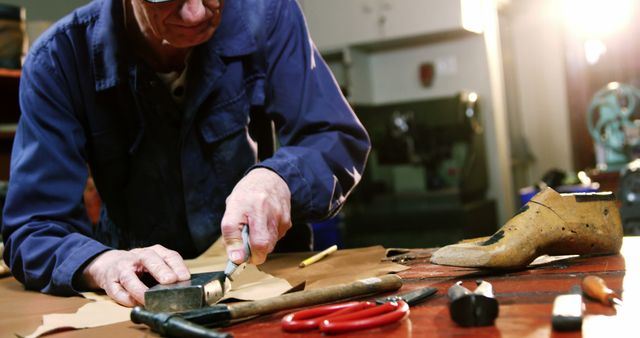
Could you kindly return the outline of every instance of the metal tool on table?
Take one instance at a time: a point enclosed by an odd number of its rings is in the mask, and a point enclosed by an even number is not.
[[[489,282],[478,280],[476,290],[473,292],[462,286],[462,281],[459,281],[448,289],[448,294],[450,301],[449,310],[451,319],[461,326],[469,327],[478,326],[488,326],[493,324],[498,315],[499,311],[498,301],[494,297],[492,285]]]
[[[350,298],[397,290],[402,286],[402,279],[396,275],[385,275],[385,276],[369,278],[350,283],[331,286],[323,288],[294,292],[266,299],[248,302],[241,302],[229,304],[219,304],[194,310],[172,314],[151,312],[141,307],[135,307],[131,313],[131,320],[135,323],[143,323],[151,327],[155,332],[176,332],[168,330],[167,326],[176,331],[184,320],[192,324],[212,326],[219,326],[227,324],[232,321],[242,319],[253,316],[266,314],[288,309],[310,306]]]
[[[616,305],[620,306],[622,305],[622,301],[618,295],[614,291],[608,287],[603,279],[597,276],[593,275],[589,275],[584,277],[582,281],[582,290],[588,297],[598,301],[605,305],[612,306]]]
[[[370,328],[381,326],[402,320],[409,314],[409,307],[419,303],[437,292],[437,288],[425,287],[406,293],[377,299],[373,302],[369,301],[355,301],[321,306],[291,313],[283,317],[281,324],[283,330],[290,332],[303,331],[317,329],[323,333],[338,333]]]
[[[249,233],[248,226],[245,224],[242,231],[242,237],[245,247],[245,263],[238,265],[229,260],[224,272],[218,271],[205,273],[193,274],[191,280],[168,284],[159,284],[152,287],[145,292],[145,308],[150,311],[157,312],[175,312],[191,310],[214,304],[220,300],[230,288],[234,277],[243,271],[246,266],[246,262],[250,258]]]
[[[131,320],[137,324],[145,324],[150,327],[153,331],[157,332],[163,336],[187,338],[229,338],[234,336],[231,334],[217,331],[192,322],[181,317],[177,313],[157,312],[149,312],[139,307],[135,307],[131,313]]]
[[[552,328],[557,331],[571,331],[580,330],[582,326],[582,322],[584,311],[584,304],[582,298],[582,292],[579,285],[574,285],[570,290],[568,294],[559,295],[554,300],[552,311]]]
[[[227,290],[225,286],[226,276],[221,270],[214,272],[193,274],[191,280],[170,284],[159,284],[152,287],[147,290],[144,295],[145,299],[145,308],[150,311],[159,312],[175,312],[201,308],[205,306],[214,304],[223,297]]]

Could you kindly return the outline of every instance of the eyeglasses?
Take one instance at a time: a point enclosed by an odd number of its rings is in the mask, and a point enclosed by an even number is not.
[[[154,4],[163,3],[174,2],[177,0],[144,0],[145,2]],[[218,0],[220,1],[222,0]]]

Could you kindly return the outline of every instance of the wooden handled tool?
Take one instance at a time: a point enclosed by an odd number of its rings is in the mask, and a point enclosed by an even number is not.
[[[350,283],[337,285],[318,289],[306,290],[295,292],[261,300],[228,304],[217,304],[212,306],[190,311],[172,314],[151,312],[139,307],[134,308],[131,313],[131,320],[136,323],[143,323],[149,326],[155,331],[166,330],[172,318],[176,317],[197,324],[205,324],[209,326],[217,326],[222,325],[234,319],[239,319],[257,315],[272,313],[279,311],[341,300],[348,298],[398,290],[402,285],[402,279],[396,275],[385,275],[380,277],[369,278]]]
[[[585,294],[591,298],[600,302],[606,305],[622,305],[622,302],[620,298],[612,289],[608,288],[606,284],[602,278],[592,275],[590,275],[585,277],[582,281],[582,288]]]

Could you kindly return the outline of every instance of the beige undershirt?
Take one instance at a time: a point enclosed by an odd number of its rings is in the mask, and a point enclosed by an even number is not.
[[[166,73],[157,72],[156,74],[169,90],[171,96],[176,103],[181,104],[184,102],[186,91],[186,76],[187,72],[188,64],[186,64],[182,72],[177,72],[177,71]]]

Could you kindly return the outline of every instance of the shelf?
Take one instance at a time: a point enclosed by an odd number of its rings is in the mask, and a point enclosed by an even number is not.
[[[358,43],[351,46],[353,48],[359,49],[365,52],[376,52],[415,47],[451,41],[478,34],[476,33],[464,30],[450,30],[452,31],[424,34],[419,34],[397,38],[382,39],[378,41],[365,43]]]
[[[405,0],[401,1],[379,0],[360,0],[356,1],[330,0],[319,1],[301,0],[311,35],[316,45],[323,55],[352,46],[368,48],[396,48],[404,44],[423,43],[441,39],[445,36],[458,34],[462,31],[480,33],[484,27],[483,2],[462,0]]]

